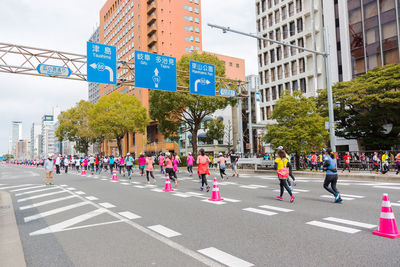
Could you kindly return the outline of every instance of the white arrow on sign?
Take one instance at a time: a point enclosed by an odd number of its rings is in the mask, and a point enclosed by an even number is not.
[[[195,81],[195,92],[199,91],[198,90],[198,83],[201,83],[203,85],[207,84],[207,85],[211,83],[209,80],[205,80],[204,78],[200,79],[199,79]]]
[[[109,71],[110,77],[110,82],[113,82],[113,70],[108,66],[103,65],[105,64],[99,64],[93,63],[89,66],[92,67],[94,69],[96,69],[100,71],[104,71],[104,69]]]
[[[161,79],[161,77],[159,77],[159,70],[156,68],[154,71],[153,81],[155,84],[155,88],[158,88],[159,83]]]

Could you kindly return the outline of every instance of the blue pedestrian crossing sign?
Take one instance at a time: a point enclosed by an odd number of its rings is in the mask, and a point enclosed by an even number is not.
[[[116,48],[115,46],[111,46],[98,43],[87,42],[87,81],[90,82],[100,83],[107,84],[117,84],[117,80]]]
[[[176,58],[172,57],[155,54],[136,50],[135,53],[135,87],[143,88],[166,91],[175,92],[177,91],[176,62]]]
[[[190,61],[190,93],[193,94],[209,96],[215,96],[215,66],[210,64],[199,62],[194,61]]]

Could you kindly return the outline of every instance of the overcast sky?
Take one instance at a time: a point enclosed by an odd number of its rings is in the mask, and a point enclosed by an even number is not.
[[[0,0],[0,42],[16,44],[82,54],[86,54],[86,42],[99,22],[99,11],[106,0],[71,0],[65,1],[43,0]],[[10,121],[15,120],[23,121],[23,138],[30,137],[30,129],[33,122],[40,122],[42,115],[51,113],[53,106],[58,106],[63,110],[68,109],[81,99],[87,100],[88,95],[87,82],[60,79],[0,73],[0,88],[1,92],[0,105],[0,155],[8,152],[8,141],[10,134]],[[255,33],[255,7],[254,0],[232,0],[226,1],[202,0],[203,42],[203,50],[246,59],[246,74],[257,74],[257,49],[255,40],[230,33],[224,34],[219,30],[209,28],[206,24],[211,23],[227,26],[250,33]]]

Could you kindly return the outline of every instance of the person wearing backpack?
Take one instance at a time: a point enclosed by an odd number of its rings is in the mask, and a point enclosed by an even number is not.
[[[324,169],[322,170],[326,171],[326,176],[324,181],[323,186],[327,191],[334,195],[335,201],[335,203],[342,203],[341,195],[340,194],[336,187],[337,182],[338,178],[336,163],[335,157],[330,148],[326,148],[325,151],[325,157],[324,166],[323,164]],[[329,186],[330,184],[331,188]]]
[[[291,164],[286,157],[286,153],[284,150],[280,149],[277,151],[278,156],[275,160],[274,165],[275,170],[277,170],[277,174],[280,182],[280,196],[277,196],[276,199],[282,201],[283,197],[284,189],[286,189],[290,196],[290,202],[293,203],[295,198],[295,197],[288,185],[289,169],[291,165]]]

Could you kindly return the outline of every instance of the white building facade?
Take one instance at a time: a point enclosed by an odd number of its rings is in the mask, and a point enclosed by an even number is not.
[[[14,157],[15,158],[17,153],[16,152],[16,145],[18,141],[22,139],[22,121],[12,121],[11,124],[11,139],[10,137],[11,143],[11,153]]]

